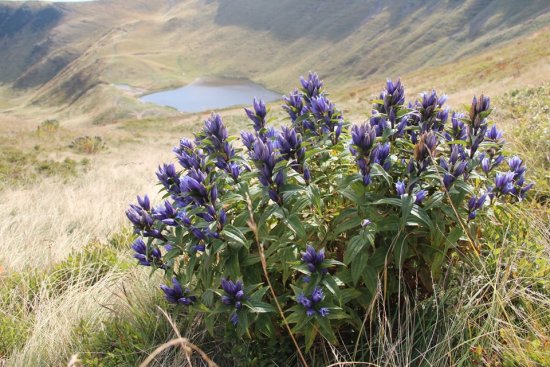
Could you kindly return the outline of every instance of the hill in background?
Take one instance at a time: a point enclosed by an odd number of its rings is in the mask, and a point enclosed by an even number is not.
[[[425,1],[400,0],[389,2],[378,0],[341,2],[333,0],[320,2],[313,0],[296,1],[244,0],[133,1],[114,0],[70,4],[0,3],[0,82],[21,91],[35,93],[32,101],[50,104],[72,104],[85,95],[91,102],[99,89],[113,83],[124,83],[147,89],[158,89],[185,84],[198,77],[207,75],[248,78],[279,91],[287,91],[298,76],[315,69],[335,88],[345,84],[360,85],[374,76],[379,77],[402,75],[419,69],[456,61],[484,52],[525,36],[550,24],[550,5],[544,0],[521,2],[511,0]]]

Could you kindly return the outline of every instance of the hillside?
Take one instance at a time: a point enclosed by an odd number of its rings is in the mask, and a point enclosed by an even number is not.
[[[351,81],[359,84],[375,76],[402,75],[418,69],[456,61],[500,46],[542,28],[550,23],[550,7],[547,1],[541,0],[528,2],[472,0],[468,1],[421,1],[400,0],[389,5],[382,0],[354,1],[343,6],[337,1],[279,1],[257,0],[217,1],[189,0],[184,2],[164,1],[133,1],[114,0],[70,4],[0,3],[0,82],[25,92],[36,92],[32,101],[49,104],[71,104],[83,96],[95,96],[94,90],[112,83],[124,83],[147,89],[158,89],[185,84],[200,76],[209,75],[249,78],[281,92],[288,90],[296,76],[315,69],[335,88]]]

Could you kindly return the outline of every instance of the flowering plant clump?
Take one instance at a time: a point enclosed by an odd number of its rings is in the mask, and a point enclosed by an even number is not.
[[[156,173],[165,197],[154,207],[147,196],[138,198],[126,213],[139,237],[132,246],[139,264],[163,272],[173,286],[161,286],[168,302],[190,308],[189,313],[202,312],[209,328],[222,324],[235,329],[238,334],[259,338],[280,335],[284,325],[291,325],[293,334],[304,337],[306,349],[310,348],[319,333],[329,341],[336,342],[335,332],[342,329],[361,329],[363,313],[373,298],[381,281],[386,296],[397,295],[400,286],[428,296],[446,269],[463,256],[479,253],[484,221],[493,215],[494,207],[521,201],[532,186],[525,179],[526,168],[520,157],[505,157],[503,135],[490,120],[490,99],[485,96],[475,97],[466,114],[445,108],[447,97],[432,90],[407,103],[403,83],[389,81],[377,100],[373,100],[372,116],[365,122],[350,124],[327,96],[322,81],[311,72],[307,79],[301,78],[301,87],[284,97],[284,108],[290,119],[290,125],[277,129],[269,125],[268,111],[263,101],[254,99],[252,109],[244,109],[253,129],[242,132],[240,138],[229,136],[220,116],[213,113],[193,140],[182,139],[174,151],[178,162],[161,165]]]

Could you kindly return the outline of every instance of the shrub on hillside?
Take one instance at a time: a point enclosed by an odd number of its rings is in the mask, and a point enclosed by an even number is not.
[[[253,109],[244,109],[254,130],[242,132],[239,145],[236,137],[229,137],[220,116],[213,114],[193,141],[184,138],[174,150],[179,165],[163,164],[157,174],[165,200],[155,208],[146,195],[128,208],[127,215],[140,237],[131,245],[140,264],[164,272],[168,284],[160,286],[169,302],[188,308],[189,314],[204,313],[209,328],[222,324],[240,336],[252,336],[259,340],[283,334],[285,325],[291,325],[293,334],[302,337],[308,350],[319,334],[332,343],[337,343],[336,332],[343,336],[362,329],[364,315],[380,290],[390,302],[412,291],[418,297],[428,297],[447,269],[466,257],[479,254],[484,222],[492,216],[493,208],[521,201],[532,186],[524,178],[526,168],[521,158],[504,156],[502,133],[489,120],[491,109],[489,97],[474,97],[468,113],[453,112],[444,106],[447,98],[432,91],[407,104],[402,83],[388,81],[385,89],[373,103],[372,117],[364,123],[351,126],[329,99],[318,76],[312,73],[285,100],[283,108],[290,116],[290,125],[277,130],[270,126],[265,103],[255,99]]]
[[[43,133],[53,133],[58,131],[60,126],[59,121],[54,119],[47,119],[40,123],[40,124],[37,128],[37,132],[39,135]]]
[[[76,152],[86,154],[94,154],[102,150],[106,149],[106,145],[102,138],[98,136],[90,137],[92,136],[81,136],[76,138],[70,143],[69,147],[75,150]]]

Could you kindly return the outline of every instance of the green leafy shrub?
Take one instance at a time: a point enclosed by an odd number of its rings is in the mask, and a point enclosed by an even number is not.
[[[126,214],[140,237],[132,245],[140,265],[162,270],[171,283],[161,286],[167,301],[187,308],[191,318],[197,313],[204,314],[209,331],[221,324],[234,329],[238,337],[249,336],[259,341],[287,335],[284,327],[292,325],[291,334],[298,336],[308,350],[320,336],[332,343],[352,341],[363,328],[365,317],[380,291],[390,307],[397,307],[402,297],[411,293],[419,300],[430,297],[448,269],[479,254],[485,222],[493,217],[495,209],[522,200],[532,185],[525,182],[525,166],[520,157],[504,157],[502,133],[489,121],[491,110],[489,97],[474,98],[468,114],[453,112],[443,106],[447,98],[433,91],[406,105],[402,83],[388,81],[386,88],[373,103],[373,113],[368,122],[351,126],[327,96],[316,74],[310,74],[308,79],[301,79],[302,88],[285,97],[285,108],[292,124],[278,131],[268,125],[266,105],[254,99],[254,110],[245,109],[255,131],[241,133],[242,146],[234,145],[235,137],[229,137],[220,115],[211,115],[193,142],[183,138],[174,150],[181,168],[165,163],[157,172],[166,200],[157,207],[152,206],[148,197],[138,197],[138,203],[130,206]]]
[[[93,154],[97,153],[102,150],[106,149],[106,145],[102,138],[98,136],[90,137],[92,136],[81,136],[76,138],[70,143],[69,147],[75,150],[76,152],[84,154]]]
[[[40,124],[37,128],[37,132],[39,135],[44,134],[49,134],[54,133],[58,131],[60,126],[59,121],[54,119],[47,119],[40,123]]]

